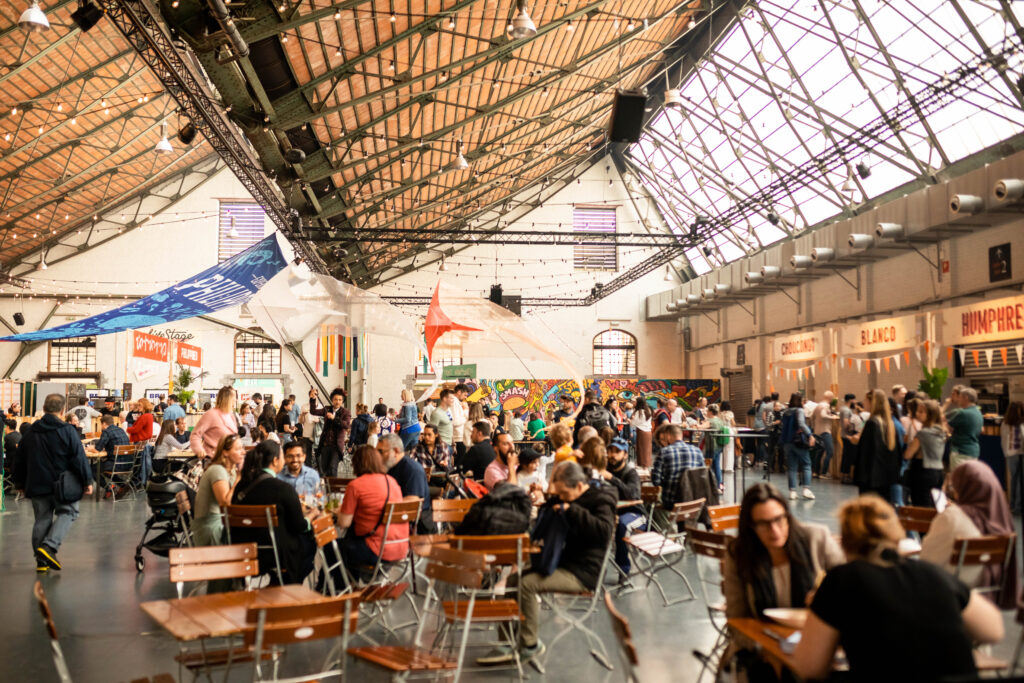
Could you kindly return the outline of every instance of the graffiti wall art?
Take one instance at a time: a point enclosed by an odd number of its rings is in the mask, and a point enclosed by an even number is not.
[[[577,404],[581,399],[581,392],[575,381],[567,379],[555,380],[483,379],[466,381],[471,391],[468,401],[482,401],[492,409],[512,410],[524,408],[531,411],[553,410],[559,408],[558,397],[564,394],[570,394]],[[716,380],[660,379],[635,380],[623,379],[591,379],[585,389],[595,390],[601,403],[610,398],[621,400],[647,400],[653,409],[657,397],[665,399],[675,398],[684,409],[691,410],[700,398],[707,398],[710,404],[721,399],[720,381]]]

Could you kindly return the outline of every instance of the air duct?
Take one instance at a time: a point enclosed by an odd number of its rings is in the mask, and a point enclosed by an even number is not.
[[[670,303],[666,305],[666,310],[669,312],[676,312],[677,310],[676,304],[672,303]]]
[[[703,288],[701,294],[701,298],[704,300],[710,300],[714,299],[715,295],[715,290],[712,288]]]
[[[242,58],[249,56],[249,47],[237,28],[236,23],[230,15],[229,11],[223,0],[207,0],[207,3],[212,13],[225,33],[233,47],[237,57]]]
[[[675,304],[679,309],[684,308],[687,304],[687,302],[685,298],[680,298],[675,300]]]
[[[761,268],[761,275],[765,280],[779,277],[781,274],[781,268],[777,266],[766,265]]]
[[[811,267],[813,260],[811,255],[801,254],[794,254],[789,261],[794,269],[803,269]]]
[[[747,272],[744,277],[746,284],[757,284],[761,283],[764,279],[760,272]]]
[[[817,247],[811,250],[811,258],[814,263],[832,261],[835,257],[835,251],[831,248]]]
[[[721,296],[730,294],[732,290],[732,285],[727,283],[718,283],[714,285],[714,288],[716,295]]]
[[[984,209],[984,202],[982,198],[975,195],[962,195],[958,194],[953,196],[950,202],[950,209],[954,214],[961,215],[973,215],[978,213]]]
[[[859,233],[851,233],[848,241],[851,248],[858,249],[868,249],[874,245],[874,237],[871,235]]]
[[[686,297],[686,303],[690,305],[696,305],[700,304],[701,300],[700,295],[694,294],[688,294]]]
[[[997,200],[1004,201],[1014,201],[1024,198],[1024,180],[1018,179],[1001,179],[996,184],[994,188],[994,195]]]
[[[904,228],[901,224],[881,222],[876,225],[875,235],[880,238],[896,239],[904,236],[905,232]]]

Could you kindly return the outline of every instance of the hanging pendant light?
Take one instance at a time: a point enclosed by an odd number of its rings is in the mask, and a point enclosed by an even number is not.
[[[442,257],[439,269],[440,272],[447,272],[449,269],[446,262],[444,258]]]
[[[165,121],[162,125],[162,135],[161,139],[157,144],[154,151],[161,154],[173,153],[173,148],[170,143],[167,136],[167,125]]]
[[[234,216],[231,216],[230,221],[230,229],[227,236],[231,239],[239,239],[240,236],[236,226],[236,220]]]
[[[468,169],[470,165],[469,164],[463,153],[463,144],[461,139],[458,144],[458,150],[456,158],[451,164],[450,169],[456,171],[460,171]]]
[[[535,36],[537,32],[536,26],[528,13],[525,0],[518,0],[517,5],[517,11],[510,24],[511,28],[509,32],[514,39],[518,39],[529,38]]]
[[[29,8],[24,11],[21,15],[18,22],[19,27],[26,32],[41,32],[50,29],[50,24],[45,14],[39,5],[38,0],[33,0]]]
[[[673,107],[682,108],[683,104],[683,97],[679,89],[667,89],[664,93],[664,103],[666,107]]]
[[[666,265],[666,270],[664,278],[663,278],[665,282],[671,282],[673,279],[671,274],[670,267],[669,265]]]
[[[851,169],[849,165],[847,165],[847,169],[848,173],[847,177],[840,190],[844,192],[853,193],[856,189],[856,185],[853,178],[853,174]]]
[[[45,261],[45,252],[41,252],[40,256],[40,260],[37,266],[37,270],[46,270],[48,267]]]

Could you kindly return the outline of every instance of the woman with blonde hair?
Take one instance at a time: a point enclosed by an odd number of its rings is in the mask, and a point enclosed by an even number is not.
[[[419,420],[418,409],[414,399],[413,391],[409,389],[403,389],[401,393],[402,406],[400,412],[395,421],[398,426],[398,433],[402,440],[404,450],[408,453],[416,448],[422,428]]]
[[[898,481],[901,465],[901,459],[897,447],[897,435],[887,396],[883,391],[876,389],[871,391],[871,413],[858,438],[857,458],[855,463],[854,478],[861,494],[874,492],[885,500],[889,500],[892,494],[893,485]]]
[[[190,449],[198,456],[205,457],[217,447],[223,437],[229,434],[238,434],[239,425],[234,412],[236,398],[234,389],[229,386],[223,386],[217,393],[214,407],[204,413],[191,433],[190,442]]]
[[[471,434],[472,430],[469,426],[474,425],[481,421],[489,421],[484,412],[484,407],[482,401],[469,402],[468,414],[466,422],[467,427],[464,431],[464,442],[467,449],[471,448],[474,445],[471,439]]]
[[[993,643],[1004,637],[1003,619],[997,608],[950,574],[927,562],[901,558],[896,545],[906,535],[892,507],[877,495],[867,494],[843,504],[839,512],[841,540],[848,562],[830,570],[814,595],[800,641],[793,654],[792,668],[800,679],[823,679],[831,673],[837,648],[842,645],[849,663],[851,680],[973,680],[978,677],[972,653],[973,643]]]

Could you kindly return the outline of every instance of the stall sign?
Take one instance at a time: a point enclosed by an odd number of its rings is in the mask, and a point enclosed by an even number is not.
[[[178,342],[177,347],[177,363],[183,366],[187,366],[199,368],[202,367],[202,351],[200,347],[184,343],[185,342]]]
[[[777,338],[773,340],[773,357],[776,362],[793,361],[819,358],[826,354],[823,333],[819,331]]]
[[[942,342],[947,345],[954,345],[993,342],[1020,339],[1024,338],[1024,296],[1013,296],[942,310],[943,332]]]
[[[133,356],[137,358],[142,358],[157,361],[166,362],[169,358],[169,351],[170,341],[167,339],[137,331],[133,331]]]
[[[914,316],[903,316],[844,326],[841,331],[842,354],[856,354],[903,349],[914,346],[919,342],[916,331],[916,320]]]

